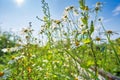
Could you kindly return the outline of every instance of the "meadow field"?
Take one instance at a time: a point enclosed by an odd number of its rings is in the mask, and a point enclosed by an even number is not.
[[[44,15],[42,18],[36,15],[36,19],[42,24],[39,32],[37,32],[38,37],[33,35],[35,31],[32,27],[32,22],[28,22],[28,27],[22,29],[20,35],[13,35],[9,32],[6,32],[0,31],[0,80],[120,80],[120,35],[116,32],[112,30],[106,29],[102,20],[98,15],[102,8],[104,4],[101,2],[97,2],[93,8],[90,8],[85,2],[85,0],[80,0],[78,1],[79,7],[77,8],[74,6],[69,6],[65,8],[63,16],[59,19],[52,19],[51,16],[49,5],[45,0],[41,0],[43,13]],[[114,39],[112,39],[113,35],[118,36],[118,37]],[[98,24],[100,26],[98,30],[97,28]]]

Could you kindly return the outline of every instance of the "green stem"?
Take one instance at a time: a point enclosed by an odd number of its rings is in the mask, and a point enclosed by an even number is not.
[[[106,36],[108,40],[108,41],[110,44],[110,45],[112,48],[118,61],[119,66],[120,64],[120,58],[118,56],[117,52],[114,47],[112,41],[111,43],[110,37],[107,33]],[[104,31],[106,32],[106,28],[105,30],[103,23],[102,25],[102,22],[100,22]]]
[[[89,32],[88,31],[88,35],[91,41],[90,45],[92,53],[94,58],[95,68],[95,77],[97,80],[98,74],[97,63],[97,59],[96,54],[94,50],[93,43],[93,41],[91,37]]]

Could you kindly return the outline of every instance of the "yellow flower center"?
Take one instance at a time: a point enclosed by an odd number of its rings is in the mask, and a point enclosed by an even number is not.
[[[99,41],[102,40],[98,37],[97,36],[96,41]]]
[[[110,30],[106,32],[109,34],[111,34],[114,33]]]
[[[76,46],[79,46],[79,42],[77,40],[75,43]]]

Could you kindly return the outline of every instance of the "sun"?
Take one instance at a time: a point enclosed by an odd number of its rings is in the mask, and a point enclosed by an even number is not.
[[[15,0],[15,1],[18,6],[22,6],[22,4],[23,4],[25,0]]]

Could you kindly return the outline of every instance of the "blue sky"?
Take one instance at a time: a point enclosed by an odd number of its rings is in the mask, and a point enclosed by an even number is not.
[[[18,30],[29,25],[27,24],[32,21],[33,27],[35,30],[39,30],[40,28],[40,24],[41,24],[36,18],[36,16],[39,16],[41,19],[43,15],[41,7],[42,6],[41,4],[41,0],[24,0],[24,2],[20,4],[16,3],[15,0],[0,0],[0,26],[1,26],[3,30],[15,29]],[[102,2],[104,2],[104,6],[102,10],[99,15],[100,17],[104,18],[104,22],[105,26],[107,29],[111,29],[115,31],[120,32],[120,0],[86,0],[87,4],[91,7],[93,7],[94,4],[99,1]],[[60,18],[62,16],[64,8],[68,6],[73,5],[77,7],[79,7],[78,0],[46,0],[47,3],[49,3],[50,10],[51,12],[52,18]]]

